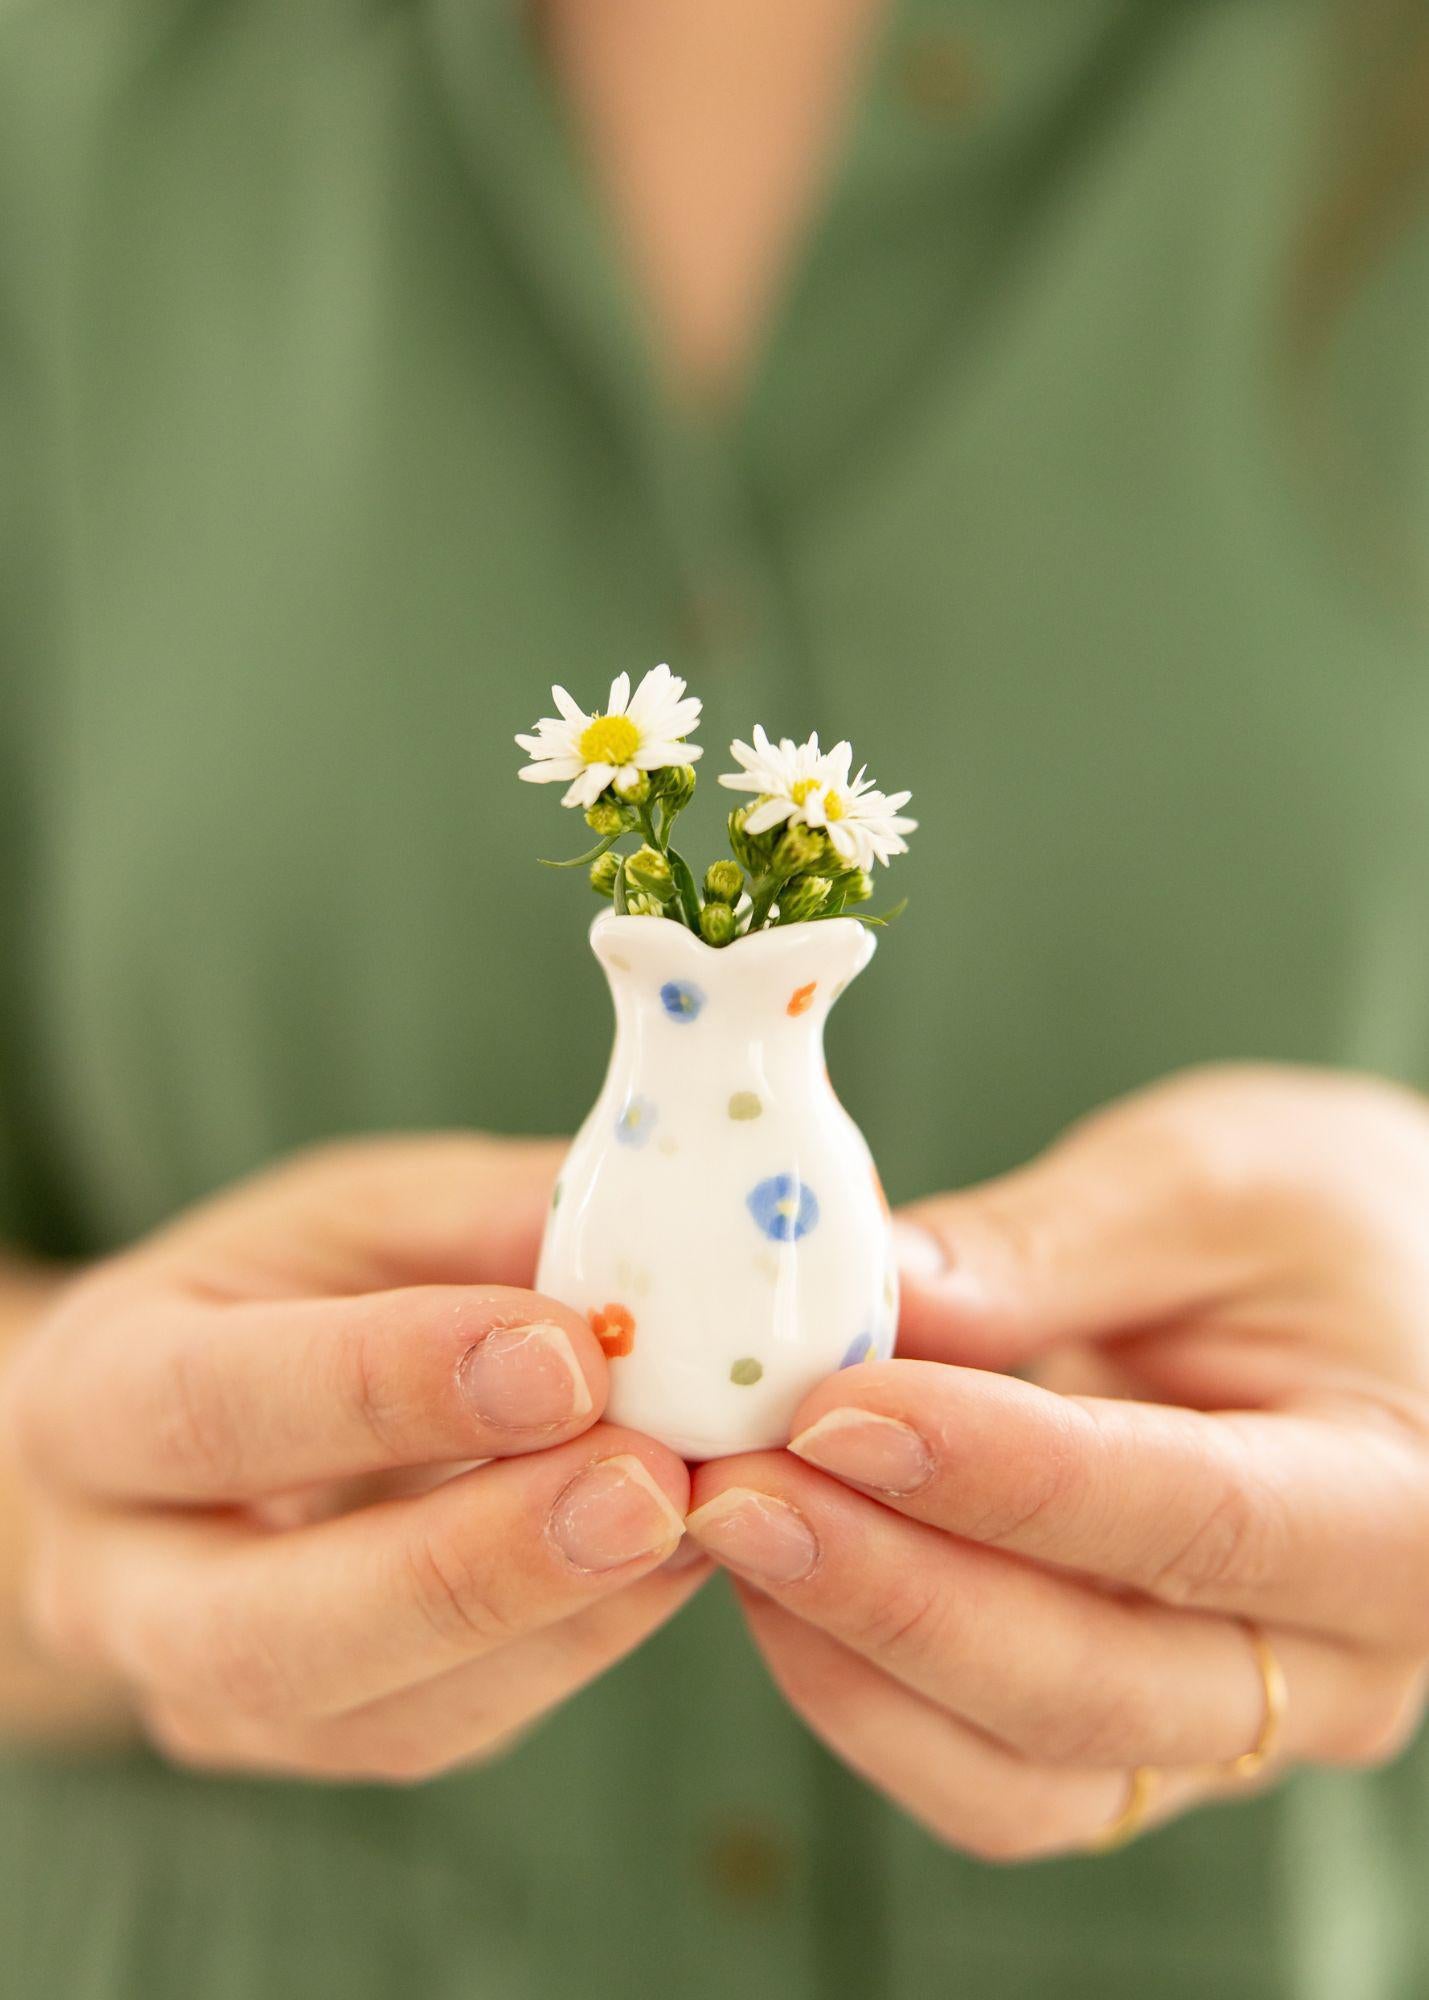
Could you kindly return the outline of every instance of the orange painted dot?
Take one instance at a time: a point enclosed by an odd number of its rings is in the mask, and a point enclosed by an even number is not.
[[[817,981],[798,987],[791,996],[787,1004],[787,1012],[791,1017],[803,1014],[811,1005],[816,989]]]
[[[628,1308],[618,1303],[608,1303],[602,1308],[593,1308],[587,1313],[592,1330],[609,1360],[629,1355],[633,1348],[636,1322]]]

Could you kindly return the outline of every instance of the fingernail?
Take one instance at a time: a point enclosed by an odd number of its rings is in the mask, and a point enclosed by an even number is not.
[[[682,1519],[642,1462],[632,1454],[596,1462],[566,1486],[554,1505],[549,1525],[551,1537],[570,1563],[586,1572],[603,1572],[644,1557],[672,1552],[685,1529]]]
[[[729,1488],[688,1516],[685,1527],[713,1554],[751,1576],[775,1583],[791,1583],[809,1574],[820,1555],[816,1538],[805,1520],[792,1506],[771,1496],[748,1489]]]
[[[557,1426],[589,1413],[594,1403],[568,1334],[550,1322],[496,1328],[465,1354],[458,1371],[463,1393],[479,1419],[498,1429],[533,1430]]]
[[[896,1259],[900,1270],[904,1275],[917,1279],[935,1279],[948,1269],[949,1259],[940,1241],[928,1229],[901,1217],[892,1224],[892,1234]]]
[[[867,1410],[844,1407],[829,1412],[789,1442],[789,1450],[808,1462],[839,1477],[889,1494],[904,1495],[916,1492],[932,1478],[935,1464],[928,1446],[915,1430],[901,1421]]]

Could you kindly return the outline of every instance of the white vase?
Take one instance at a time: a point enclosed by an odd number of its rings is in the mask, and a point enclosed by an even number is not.
[[[592,925],[591,942],[612,989],[616,1015],[615,1048],[600,1096],[574,1141],[556,1186],[537,1279],[540,1289],[588,1314],[611,1363],[610,1419],[656,1437],[688,1459],[703,1459],[784,1443],[799,1400],[822,1378],[842,1366],[892,1353],[898,1295],[887,1208],[867,1143],[834,1095],[823,1058],[823,1025],[831,1005],[873,954],[875,938],[855,920],[840,918],[770,930],[715,950],[675,920],[605,913]]]

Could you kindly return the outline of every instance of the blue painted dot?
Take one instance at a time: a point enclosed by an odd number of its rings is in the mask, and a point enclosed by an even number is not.
[[[656,1108],[650,1099],[635,1095],[627,1099],[616,1120],[615,1137],[620,1144],[634,1148],[644,1147],[657,1119]]]
[[[760,1182],[746,1198],[747,1206],[756,1224],[769,1239],[778,1242],[796,1241],[810,1232],[819,1220],[819,1205],[815,1194],[793,1174],[779,1174]]]
[[[705,995],[698,987],[689,982],[672,980],[665,983],[660,990],[660,1000],[668,1016],[675,1021],[690,1022],[696,1019],[705,1004]]]
[[[870,1333],[863,1332],[856,1336],[847,1349],[839,1364],[840,1369],[851,1367],[873,1357],[876,1352],[874,1338]]]

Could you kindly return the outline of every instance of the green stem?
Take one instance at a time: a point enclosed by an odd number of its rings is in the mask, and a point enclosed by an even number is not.
[[[641,830],[645,840],[671,863],[676,889],[676,918],[695,933],[699,932],[699,900],[688,866],[669,848],[669,830],[674,818],[662,802],[660,806],[660,827],[657,832],[649,801],[637,808]]]
[[[752,898],[752,907],[748,927],[750,933],[762,928],[767,921],[768,915],[781,887],[788,878],[773,874],[767,874],[759,878],[754,887]]]

